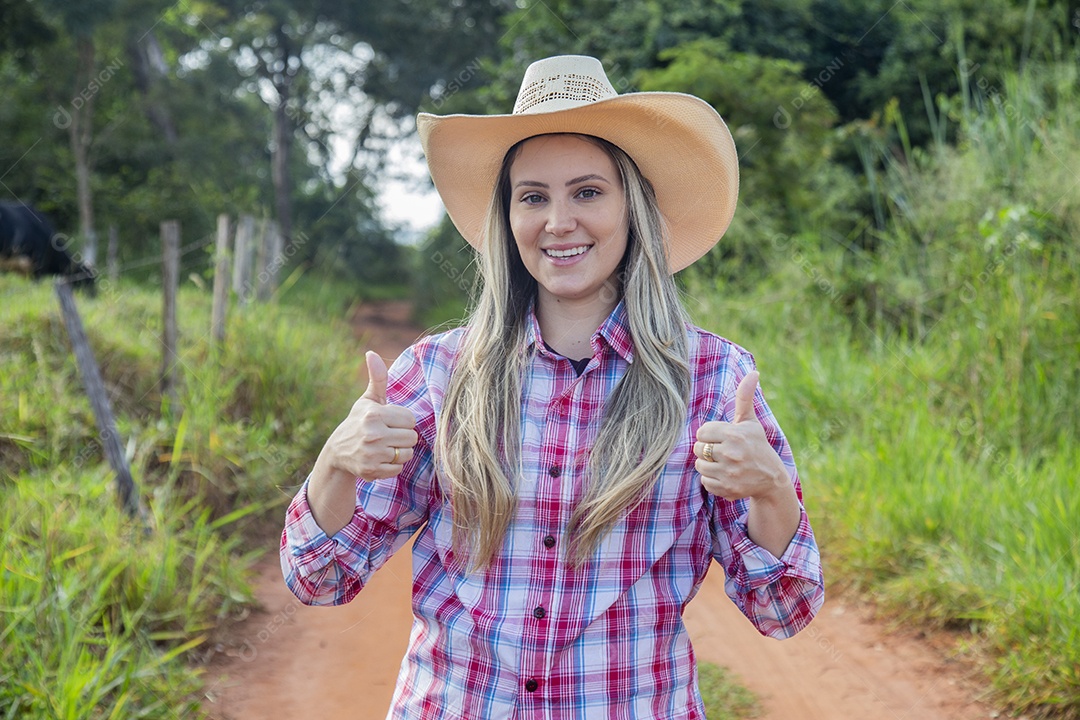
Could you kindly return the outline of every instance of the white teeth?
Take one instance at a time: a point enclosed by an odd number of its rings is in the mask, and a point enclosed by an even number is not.
[[[563,250],[559,250],[551,249],[545,250],[545,253],[552,257],[561,258],[569,257],[581,254],[588,250],[589,246],[579,246],[579,247]]]

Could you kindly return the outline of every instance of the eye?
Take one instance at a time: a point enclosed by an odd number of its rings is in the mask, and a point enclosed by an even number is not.
[[[529,193],[521,197],[520,201],[525,204],[529,205],[533,205],[538,204],[544,201],[544,197],[538,193]]]
[[[601,194],[599,190],[591,187],[581,189],[578,193],[578,197],[582,199],[591,199],[597,197]]]

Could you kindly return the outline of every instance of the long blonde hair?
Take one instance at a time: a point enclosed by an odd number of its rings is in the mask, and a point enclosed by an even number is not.
[[[488,212],[484,250],[480,255],[479,294],[445,396],[435,448],[445,488],[449,492],[454,520],[453,543],[456,551],[466,552],[473,570],[487,565],[500,547],[516,507],[515,489],[520,470],[522,376],[529,357],[525,343],[528,311],[538,286],[523,264],[509,225],[510,168],[524,140],[506,153]],[[653,190],[628,154],[602,138],[579,136],[605,149],[620,172],[628,216],[628,247],[619,274],[622,287],[611,289],[623,295],[635,358],[607,400],[601,428],[589,461],[587,489],[570,520],[571,539],[566,556],[577,565],[585,561],[620,517],[646,497],[684,428],[690,384],[685,314],[664,253],[662,220]]]

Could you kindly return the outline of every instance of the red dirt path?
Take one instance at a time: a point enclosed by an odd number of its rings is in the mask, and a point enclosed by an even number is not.
[[[684,618],[699,659],[728,667],[762,700],[764,720],[972,720],[999,716],[977,698],[980,689],[965,666],[948,659],[913,630],[889,631],[847,598],[827,596],[826,605],[810,627],[792,639],[780,642],[761,637],[724,594],[722,570],[714,567],[696,599],[688,607]],[[277,718],[316,717],[331,720],[381,720],[386,716],[410,626],[410,557],[407,547],[382,568],[351,604],[336,608],[310,608],[299,604],[283,584],[275,548],[259,563],[255,593],[262,607],[231,632],[207,668],[205,708],[215,720],[261,720]],[[408,304],[395,302],[360,307],[353,319],[358,335],[389,362],[420,333],[408,323]]]

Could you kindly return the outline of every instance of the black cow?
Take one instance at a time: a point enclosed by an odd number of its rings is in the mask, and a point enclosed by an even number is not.
[[[66,237],[56,234],[47,218],[39,211],[25,204],[16,202],[0,202],[0,266],[17,269],[38,279],[46,275],[58,275],[67,276],[75,287],[93,290],[95,277],[92,269],[85,264],[72,258],[64,246]]]

